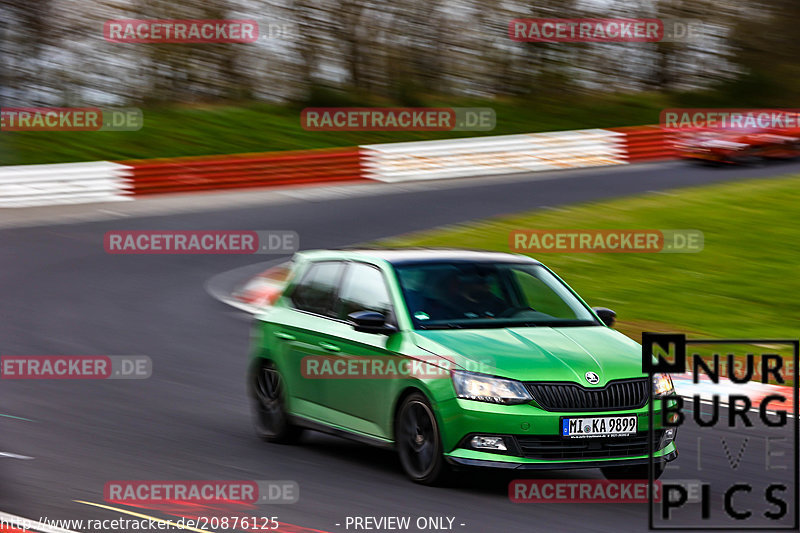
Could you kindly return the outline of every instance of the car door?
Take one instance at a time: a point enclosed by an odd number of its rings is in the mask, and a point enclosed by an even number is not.
[[[390,335],[358,332],[347,321],[347,314],[358,311],[377,311],[387,316],[387,322],[396,326],[395,313],[387,283],[383,273],[377,266],[359,262],[350,262],[343,276],[337,299],[336,310],[340,322],[331,327],[332,334],[324,341],[334,345],[332,353],[340,362],[340,368],[348,368],[344,376],[325,380],[325,401],[335,413],[336,419],[340,425],[365,434],[391,439],[391,429],[386,427],[385,414],[396,391],[401,385],[399,374],[388,371],[386,363],[392,360],[396,366],[401,359],[393,348],[400,340],[400,333]]]
[[[328,407],[325,402],[324,381],[308,378],[306,370],[309,360],[330,354],[324,341],[329,337],[324,333],[338,322],[334,309],[338,287],[345,269],[345,263],[341,261],[321,261],[310,264],[289,296],[289,311],[283,314],[280,325],[274,329],[273,334],[279,347],[289,395],[289,406],[292,413],[319,421],[326,421],[331,419]]]

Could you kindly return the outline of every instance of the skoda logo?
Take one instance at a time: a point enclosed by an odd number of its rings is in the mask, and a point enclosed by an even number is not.
[[[588,383],[593,385],[599,383],[599,377],[596,373],[592,372],[588,372],[585,374],[585,378]]]

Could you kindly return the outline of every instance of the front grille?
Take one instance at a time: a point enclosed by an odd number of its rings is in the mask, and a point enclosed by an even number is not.
[[[646,404],[648,397],[648,379],[632,379],[611,381],[603,388],[587,388],[575,383],[557,382],[529,382],[525,385],[537,403],[544,409],[550,411],[596,411],[623,410],[640,408]]]
[[[605,458],[618,458],[648,455],[648,435],[646,431],[636,435],[623,437],[609,437],[573,439],[566,439],[559,436],[515,436],[523,457],[532,459],[551,460]],[[657,451],[658,444],[663,434],[663,430],[656,430],[654,434],[654,451]]]

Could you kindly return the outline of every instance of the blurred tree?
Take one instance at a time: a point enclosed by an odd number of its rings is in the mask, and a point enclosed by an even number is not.
[[[143,76],[147,79],[150,90],[142,99],[151,102],[237,100],[245,100],[253,94],[253,81],[246,70],[239,67],[239,54],[243,45],[237,43],[165,44],[156,43],[140,45],[143,62],[141,66]],[[135,0],[133,18],[144,19],[208,19],[215,20],[235,18],[231,16],[232,9],[227,0],[218,0],[199,2],[175,2],[171,0]]]
[[[399,0],[389,3],[370,0],[100,0],[90,5],[83,0],[0,0],[3,15],[0,21],[0,102],[22,105],[53,104],[115,104],[145,102],[305,101],[373,104],[395,102],[416,106],[445,96],[540,98],[565,101],[578,92],[688,91],[715,86],[733,98],[777,102],[796,97],[799,42],[793,38],[800,11],[799,0],[759,0],[746,4],[729,0]],[[651,17],[700,20],[703,41],[669,41],[654,43],[521,43],[508,38],[508,23],[515,18],[579,18],[584,17]],[[127,44],[106,42],[101,33],[105,21],[119,18],[146,19],[256,19],[262,34],[258,42],[247,44]],[[273,35],[275,26],[284,29]]]
[[[747,7],[742,9],[740,15],[732,24],[731,44],[736,53],[734,60],[745,72],[745,76],[726,88],[743,100],[751,101],[753,105],[775,105],[788,106],[800,96],[800,85],[797,81],[800,75],[800,41],[797,37],[800,24],[800,3],[796,0],[772,0],[766,2],[762,0],[748,3]]]
[[[0,105],[13,93],[20,94],[27,90],[35,90],[37,68],[47,44],[52,45],[56,36],[55,27],[49,19],[53,0],[1,0],[0,5],[0,75]]]

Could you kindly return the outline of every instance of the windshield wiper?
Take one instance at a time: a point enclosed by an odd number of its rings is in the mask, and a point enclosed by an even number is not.
[[[517,327],[578,327],[599,325],[597,322],[589,320],[542,320],[538,321],[535,321],[519,323]]]
[[[419,325],[417,329],[426,330],[459,329],[502,329],[510,327],[537,327],[537,324],[520,322],[497,320],[492,320],[490,321],[480,321],[465,323],[455,323],[437,324]]]
[[[453,323],[446,323],[444,324],[428,324],[424,325],[420,324],[418,329],[427,330],[431,330],[454,329],[463,329],[465,326]]]

